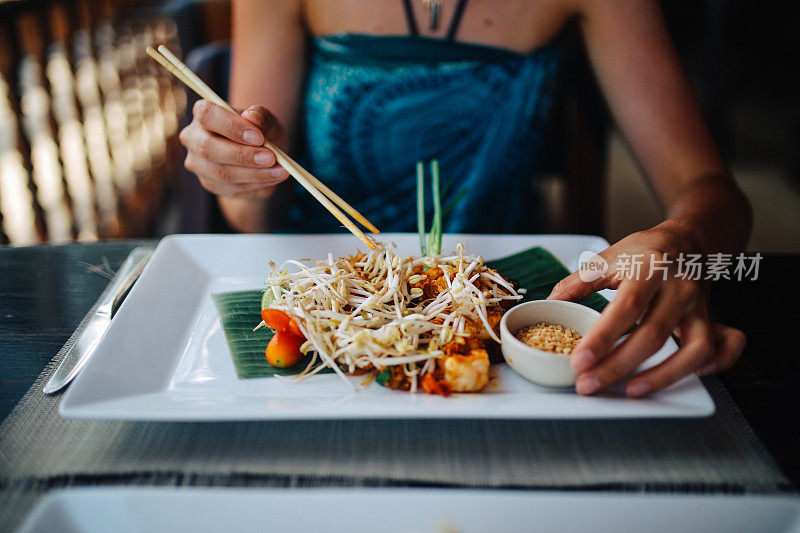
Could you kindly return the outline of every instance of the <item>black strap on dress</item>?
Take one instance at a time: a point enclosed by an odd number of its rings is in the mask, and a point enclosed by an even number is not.
[[[446,40],[450,41],[454,40],[468,0],[459,0],[456,6],[454,14],[446,34]],[[413,37],[419,36],[418,27],[414,15],[411,0],[403,0],[404,10],[410,35]]]
[[[448,30],[446,39],[450,41],[454,40],[465,8],[468,0],[459,0],[449,27]]]
[[[408,27],[410,35],[416,38],[419,34],[410,0],[403,0],[403,4]]]

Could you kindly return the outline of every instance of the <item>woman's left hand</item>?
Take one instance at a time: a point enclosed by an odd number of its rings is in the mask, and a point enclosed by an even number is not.
[[[665,361],[634,376],[626,385],[626,393],[632,397],[640,397],[669,386],[690,373],[705,375],[730,368],[742,353],[746,338],[741,331],[710,321],[707,308],[708,284],[701,280],[690,279],[678,271],[676,260],[680,254],[695,253],[690,241],[664,224],[649,230],[632,234],[600,253],[594,264],[607,263],[607,268],[590,281],[587,270],[575,272],[557,284],[548,299],[579,301],[601,289],[610,288],[618,291],[591,329],[586,333],[572,355],[572,367],[578,373],[576,388],[581,395],[592,394],[628,376],[648,357],[659,350],[673,332],[681,339],[681,347]],[[624,342],[615,345],[618,339],[638,321],[638,326]]]

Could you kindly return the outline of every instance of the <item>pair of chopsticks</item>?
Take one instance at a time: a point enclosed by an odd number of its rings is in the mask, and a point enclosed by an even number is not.
[[[379,230],[356,210],[336,194],[279,148],[266,139],[263,146],[269,149],[275,154],[277,162],[310,193],[351,232],[371,249],[375,249],[375,243],[373,239],[365,235],[353,222],[344,215],[337,205],[343,209],[362,225],[373,233],[378,234]],[[216,104],[233,113],[239,115],[236,111],[216,93],[167,48],[162,45],[156,50],[148,46],[145,52],[159,63],[202,98]]]

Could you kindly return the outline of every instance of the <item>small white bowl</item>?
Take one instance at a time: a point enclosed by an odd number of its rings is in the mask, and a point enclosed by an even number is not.
[[[523,328],[543,322],[560,325],[572,329],[583,336],[600,315],[597,311],[577,303],[555,300],[538,300],[517,305],[505,313],[500,324],[502,354],[506,361],[514,370],[527,379],[537,384],[552,387],[564,387],[574,385],[577,374],[570,366],[570,355],[544,351],[531,347],[514,337]]]

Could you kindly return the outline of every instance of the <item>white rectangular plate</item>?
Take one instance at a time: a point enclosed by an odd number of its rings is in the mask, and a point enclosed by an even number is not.
[[[769,531],[778,533],[800,531],[800,505],[797,498],[785,496],[662,495],[437,489],[308,489],[296,490],[262,489],[152,488],[89,488],[58,491],[41,500],[23,524],[20,533],[62,531],[66,533],[117,532],[161,532],[262,531],[299,532],[316,531],[357,533],[378,531],[393,532],[427,531],[434,532],[606,532],[631,531],[672,532],[676,530],[698,532],[736,531],[742,533]]]
[[[551,418],[703,417],[714,413],[714,403],[696,376],[688,376],[674,386],[644,399],[627,399],[621,386],[595,397],[581,397],[571,389],[549,389],[529,383],[504,364],[492,368],[495,375],[485,391],[475,394],[457,394],[447,398],[425,394],[411,394],[390,390],[374,384],[354,392],[335,375],[319,375],[299,382],[270,378],[239,379],[236,375],[211,295],[218,292],[263,288],[270,259],[279,264],[287,259],[322,258],[353,253],[359,244],[351,235],[310,235],[298,236],[194,235],[163,238],[141,277],[117,313],[92,359],[72,384],[59,406],[64,417],[139,420],[209,420],[371,418]],[[548,249],[570,269],[575,270],[582,250],[600,251],[608,245],[603,238],[586,236],[549,236],[445,235],[443,249],[450,250],[462,241],[468,251],[496,259],[538,245]],[[418,253],[418,237],[413,234],[382,234],[383,240],[396,242],[401,253]],[[672,339],[644,364],[651,365],[661,361],[677,348]],[[351,378],[356,387],[363,378]],[[602,293],[613,299],[613,290]]]

